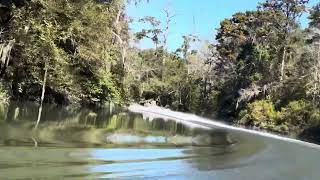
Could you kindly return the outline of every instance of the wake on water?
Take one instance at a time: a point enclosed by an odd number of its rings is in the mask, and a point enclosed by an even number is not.
[[[173,120],[180,123],[184,124],[192,128],[197,128],[212,129],[219,128],[236,131],[266,137],[297,144],[313,148],[320,149],[320,146],[318,145],[290,138],[269,133],[252,130],[238,127],[236,127],[212,120],[197,116],[193,114],[178,112],[157,106],[142,106],[137,104],[133,104],[128,107],[129,111],[142,114],[144,118],[151,120],[159,118],[166,120]]]

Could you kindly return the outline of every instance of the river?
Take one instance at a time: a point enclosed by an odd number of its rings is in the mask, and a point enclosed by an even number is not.
[[[31,103],[19,103],[13,102],[6,106],[0,106],[0,179],[194,179],[245,180],[320,180],[320,150],[319,146],[264,133],[259,133],[232,127],[214,121],[203,119],[193,115],[173,112],[165,109],[151,107],[147,108],[135,105],[127,109],[110,106],[102,109],[94,109],[84,108],[76,110],[50,105],[44,105],[42,120],[37,132],[31,132],[37,116],[37,106]]]

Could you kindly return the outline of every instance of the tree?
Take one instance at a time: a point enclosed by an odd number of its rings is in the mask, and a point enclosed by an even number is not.
[[[320,3],[319,3],[313,7],[310,11],[309,20],[310,20],[309,25],[311,27],[319,28],[320,30]]]
[[[312,97],[313,103],[318,104],[320,97],[320,50],[319,52],[320,46],[320,39],[318,38],[314,38],[311,43],[307,46],[306,51],[308,53],[306,53],[304,61],[308,61],[310,63],[309,67],[311,68],[307,71],[307,77],[308,77],[306,86],[307,90],[307,94]],[[320,33],[319,32],[313,36],[319,36],[320,38]]]
[[[238,104],[236,100],[241,95],[240,90],[250,88],[253,86],[257,86],[262,89],[272,83],[277,75],[276,67],[274,68],[277,63],[277,54],[274,52],[279,52],[279,47],[282,41],[281,37],[277,29],[275,28],[279,22],[282,22],[283,16],[279,14],[276,22],[270,17],[275,15],[268,11],[251,11],[244,13],[235,13],[232,18],[222,21],[216,37],[218,42],[217,49],[224,66],[226,67],[225,71],[229,73],[228,77],[223,86],[220,101],[220,107],[230,106],[229,112],[234,112]],[[222,110],[226,110],[229,108],[225,108]]]
[[[310,1],[308,0],[268,0],[260,5],[264,11],[270,11],[274,13],[274,14],[278,14],[280,13],[285,17],[284,21],[285,20],[282,24],[278,23],[279,28],[282,32],[282,36],[284,44],[282,46],[283,51],[282,52],[282,56],[280,70],[280,80],[281,82],[284,78],[285,65],[285,61],[287,57],[287,51],[288,37],[291,32],[297,27],[297,18],[299,18],[305,11],[305,5]]]
[[[177,53],[177,54],[181,53],[182,57],[185,59],[187,59],[188,55],[189,55],[193,52],[195,52],[195,51],[190,50],[192,43],[199,42],[200,40],[198,36],[192,34],[188,34],[190,35],[182,36],[183,40],[183,42],[180,48],[177,49],[175,53]]]
[[[165,27],[163,31],[163,38],[162,38],[163,40],[162,51],[167,51],[167,44],[168,38],[170,31],[170,27],[173,20],[173,19],[176,15],[172,14],[174,15],[171,14],[169,6],[165,8],[164,11],[166,19],[165,22]],[[166,55],[167,54],[163,53],[162,62],[162,63],[164,67],[166,60]]]
[[[318,104],[320,96],[320,50],[319,52],[320,46],[320,14],[320,3],[316,5],[311,9],[309,18],[310,20],[309,27],[306,32],[307,34],[307,42],[308,42],[306,50],[307,53],[306,56],[308,59],[310,63],[310,68],[308,77],[307,84],[307,94],[312,97],[313,101],[314,104]]]
[[[122,70],[116,71],[112,64],[123,61],[122,51],[113,33],[117,27],[123,42],[126,42],[128,35],[127,21],[120,19],[118,26],[114,27],[114,20],[118,18],[118,12],[121,1],[117,0],[105,2],[100,2],[93,0],[71,1],[45,1],[35,0],[33,1],[25,1],[23,5],[10,7],[12,16],[5,27],[7,28],[4,32],[5,42],[11,42],[15,41],[7,68],[2,68],[3,77],[8,83],[12,84],[12,92],[15,98],[35,100],[41,95],[43,81],[44,69],[47,69],[47,77],[45,102],[54,102],[58,104],[81,103],[98,103],[102,104],[106,101],[121,101],[120,92],[122,88],[121,83],[118,77]],[[45,45],[39,38],[40,34],[46,41]],[[50,37],[48,31],[52,31]],[[47,62],[47,68],[44,68]]]
[[[125,67],[125,63],[128,45],[128,39],[129,41],[128,32],[128,25],[129,19],[124,12],[125,8],[125,2],[124,4],[122,0],[116,0],[118,1],[114,1],[114,9],[116,13],[115,19],[113,21],[113,29],[115,29],[111,32],[114,34],[117,44],[118,42],[119,47],[121,50],[121,62],[120,62],[122,65],[124,69]],[[134,1],[135,4],[137,4],[141,1]],[[132,2],[129,0],[128,3]]]
[[[149,38],[154,43],[155,47],[155,49],[158,49],[159,44],[161,43],[160,36],[163,31],[161,30],[159,26],[160,26],[161,22],[154,17],[148,16],[139,20],[139,22],[146,23],[147,23],[151,25],[151,29],[142,29],[142,31],[141,32],[137,32],[135,35],[137,39],[137,40],[141,40],[144,38]]]
[[[190,53],[187,57],[187,69],[188,73],[189,83],[196,85],[193,87],[189,90],[191,95],[190,101],[191,105],[189,105],[192,110],[196,108],[195,112],[200,112],[203,114],[210,114],[217,109],[217,104],[216,106],[218,90],[220,86],[220,83],[225,77],[219,72],[221,67],[219,56],[216,49],[216,46],[207,41],[206,40],[198,50],[197,53]],[[195,94],[192,88],[194,88],[197,90]],[[192,101],[197,102],[192,104]]]

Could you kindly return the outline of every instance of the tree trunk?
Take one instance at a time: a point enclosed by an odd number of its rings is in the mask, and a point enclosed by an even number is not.
[[[9,64],[11,51],[15,42],[15,40],[10,40],[12,41],[9,41],[7,45],[3,44],[0,45],[0,54],[1,64],[0,68],[1,72],[0,73],[0,77],[3,77],[4,73],[5,75],[6,68],[7,68]]]
[[[165,50],[163,48],[163,50],[162,54],[163,52],[162,56],[162,60],[161,75],[161,82],[163,80],[165,68],[166,60]]]
[[[126,45],[122,38],[121,39],[121,34],[122,28],[120,23],[121,19],[121,15],[123,12],[123,6],[120,6],[115,20],[114,25],[115,32],[112,33],[116,36],[117,42],[120,46],[121,50],[121,62],[124,69],[125,67],[126,51]]]
[[[164,9],[164,10],[166,17],[166,26],[164,30],[163,38],[163,42],[162,51],[163,49],[162,60],[161,79],[162,81],[164,73],[166,61],[167,43],[170,29],[170,25],[172,21],[175,16],[176,15],[171,15],[170,9],[168,4],[168,7]]]
[[[5,117],[5,121],[7,122],[11,122],[15,120],[15,114],[17,107],[18,109],[18,104],[14,102],[10,101],[8,107]]]
[[[47,78],[47,73],[48,69],[46,63],[45,64],[45,72],[43,82],[42,89],[42,93],[40,103],[38,114],[38,116],[36,124],[34,128],[36,130],[40,122],[41,118],[42,111],[44,98],[45,93],[45,89]]]
[[[320,50],[320,44],[318,44],[318,48],[315,49],[318,50],[317,53],[316,61],[315,66],[315,71],[314,82],[315,80],[314,85],[314,96],[313,98],[314,104],[317,100],[317,95],[319,95],[318,90],[319,76],[320,60],[320,53],[319,48]]]
[[[122,58],[122,62],[123,68],[125,68],[125,64],[126,54],[126,48],[123,43],[122,52],[122,56],[121,54]]]
[[[285,65],[286,51],[286,47],[284,47],[283,55],[282,59],[281,68],[280,74],[281,72],[280,80],[281,82],[284,78],[284,69]]]
[[[120,44],[121,52],[121,62],[123,66],[124,67],[125,67],[126,51],[126,46],[124,42],[120,36],[120,35],[115,32],[112,32],[116,37],[118,40],[119,46]]]

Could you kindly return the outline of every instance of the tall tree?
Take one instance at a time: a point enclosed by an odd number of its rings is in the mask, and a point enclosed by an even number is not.
[[[116,29],[114,22],[118,17],[120,0],[108,1],[108,3],[93,0],[71,1],[58,0],[56,1],[49,1],[36,0],[32,1],[25,1],[25,5],[12,7],[12,17],[9,22],[8,29],[4,32],[8,42],[15,39],[15,43],[12,50],[10,62],[6,68],[5,77],[8,82],[12,83],[12,90],[15,97],[33,99],[34,97],[29,94],[41,96],[41,88],[42,90],[44,60],[48,58],[47,68],[48,74],[45,101],[61,104],[69,104],[70,102],[93,103],[97,102],[102,103],[108,100],[120,99],[120,95],[121,88],[120,83],[116,77],[120,71],[115,71],[111,72],[110,68],[113,63],[121,61],[121,54],[123,54],[119,46],[113,33]],[[123,41],[127,41],[127,23],[120,18],[121,26],[119,32]],[[38,36],[50,29],[48,24],[51,24],[53,30],[52,37],[48,38],[48,33],[43,38],[48,45],[43,44],[42,40]],[[43,54],[47,51],[47,55]]]
[[[250,11],[243,13],[235,13],[232,18],[222,21],[216,37],[218,42],[217,49],[221,58],[228,69],[232,69],[229,76],[228,81],[225,81],[220,96],[220,106],[223,107],[228,106],[231,108],[229,112],[235,112],[231,109],[237,107],[237,103],[236,99],[246,99],[246,101],[258,96],[262,92],[276,79],[278,78],[278,73],[277,69],[278,65],[278,57],[277,53],[281,52],[282,34],[279,30],[278,26],[285,23],[284,15],[281,13],[274,14],[274,11],[264,10],[260,10],[256,11]],[[247,88],[249,93],[240,93]],[[252,87],[257,87],[259,91],[258,91]],[[244,94],[246,98],[242,97]],[[224,108],[223,111],[227,109],[228,108]],[[251,94],[248,96],[245,94]]]
[[[309,24],[310,27],[315,27],[320,29],[320,3],[316,4],[310,11],[310,14],[308,18],[309,18],[310,21]]]
[[[282,55],[280,69],[280,81],[284,80],[284,75],[286,60],[288,56],[288,51],[287,47],[288,43],[288,37],[291,32],[297,27],[297,19],[306,11],[306,7],[304,6],[310,1],[308,0],[265,0],[267,1],[261,4],[261,8],[265,11],[270,11],[274,13],[274,15],[281,13],[285,18],[285,19],[284,23],[278,23],[278,27],[279,29],[282,33],[283,42],[282,49]],[[274,20],[277,21],[276,17]]]
[[[307,94],[311,95],[312,99],[315,104],[318,104],[320,97],[320,3],[319,3],[313,7],[310,11],[310,14],[308,18],[310,19],[309,26],[309,27],[306,32],[308,37],[307,41],[308,43],[306,47],[308,47],[306,49],[310,56],[309,59],[310,63],[310,67],[309,74],[306,87],[307,87]]]
[[[162,22],[158,20],[154,17],[148,16],[141,19],[138,21],[140,22],[149,24],[152,27],[149,29],[144,29],[143,28],[141,32],[136,33],[136,38],[139,40],[146,38],[152,40],[155,45],[155,49],[157,50],[157,55],[161,54],[160,55],[162,63],[162,73],[164,70],[166,61],[167,49],[168,38],[170,31],[170,27],[173,22],[174,18],[176,15],[171,13],[170,8],[169,6],[163,9],[165,16],[165,22]]]
[[[135,35],[138,41],[139,40],[143,40],[141,39],[146,38],[151,39],[155,46],[155,49],[158,49],[159,45],[161,42],[161,37],[160,37],[163,32],[160,26],[161,22],[154,17],[148,16],[145,17],[138,20],[140,21],[138,22],[150,24],[151,28],[149,29],[142,29],[139,33],[138,31]]]
[[[163,43],[162,47],[163,51],[167,51],[168,36],[169,36],[170,31],[170,27],[175,16],[175,15],[171,13],[170,8],[169,4],[163,11],[164,11],[166,19],[165,17],[165,26],[163,30]],[[163,67],[164,67],[166,59],[166,54],[164,53],[162,54],[163,58],[162,56],[162,61]]]

